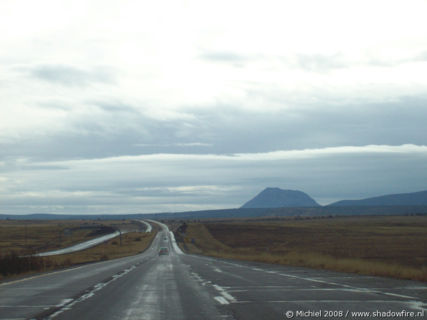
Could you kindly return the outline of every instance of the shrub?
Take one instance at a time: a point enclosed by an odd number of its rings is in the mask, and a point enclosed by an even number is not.
[[[12,251],[5,255],[0,258],[0,274],[4,276],[22,273],[30,271],[39,271],[44,269],[45,262],[42,257],[26,256],[19,256],[16,252]]]

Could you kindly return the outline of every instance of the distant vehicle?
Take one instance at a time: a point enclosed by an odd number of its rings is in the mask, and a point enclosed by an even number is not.
[[[159,256],[162,255],[169,255],[169,249],[166,247],[161,247],[159,251]]]

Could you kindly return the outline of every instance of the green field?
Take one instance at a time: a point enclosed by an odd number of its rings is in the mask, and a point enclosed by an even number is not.
[[[359,217],[306,219],[302,220],[286,219],[271,221],[233,221],[221,222],[189,223],[185,233],[177,236],[183,249],[189,252],[214,256],[298,266],[303,266],[358,273],[427,281],[427,216],[380,216],[378,217]]]

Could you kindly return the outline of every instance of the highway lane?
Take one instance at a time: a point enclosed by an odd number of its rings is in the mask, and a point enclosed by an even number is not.
[[[84,250],[98,245],[109,240],[126,233],[136,231],[132,229],[130,230],[124,230],[116,231],[112,233],[108,234],[86,241],[64,248],[45,252],[34,254],[34,256],[40,256],[40,257],[56,255],[65,254]],[[138,221],[145,225],[145,232],[147,233],[152,232],[152,228],[151,224],[143,220]]]
[[[112,279],[118,280],[155,254],[154,252],[150,253],[114,260],[95,263],[55,272],[38,275],[23,279],[0,284],[0,319],[26,319],[46,310],[53,309],[60,305],[71,302],[74,299],[80,297],[84,294],[91,291],[94,286],[98,288]],[[150,251],[155,251],[153,247]]]
[[[143,220],[140,220],[138,221],[144,224],[146,228],[145,232],[148,233],[152,232],[152,228],[151,224]]]
[[[297,312],[302,312],[306,315],[313,311],[311,319],[317,318],[319,310],[322,318],[373,319],[372,312],[398,312],[405,310],[420,314],[422,319],[427,319],[427,287],[425,283],[356,275],[304,268],[288,267],[258,263],[230,261],[186,255],[181,260],[191,266],[192,276],[201,283],[214,288],[222,309],[226,310],[236,319],[286,319],[285,312],[297,319],[306,318],[301,316],[297,317]],[[352,317],[353,312],[371,312],[371,317]],[[337,316],[324,316],[327,311],[330,311]],[[394,319],[397,317],[381,317],[385,319]]]
[[[142,254],[132,257],[86,265],[71,269],[0,284],[0,319],[156,319],[219,319],[220,315],[215,307],[215,302],[210,297],[191,276],[188,271],[188,267],[179,262],[179,256],[174,253],[169,231],[166,229],[158,233],[150,248]],[[172,254],[165,256],[158,256],[158,248],[167,246]]]
[[[77,244],[72,246],[56,250],[34,254],[34,256],[41,256],[39,257],[66,254],[83,250],[93,247],[114,238],[120,235],[121,233],[123,234],[127,232],[124,232],[116,231],[116,232],[105,235],[86,241]]]
[[[295,319],[327,318],[332,319],[373,319],[372,316],[351,317],[351,312],[425,312],[427,305],[427,287],[425,283],[355,275],[334,272],[247,262],[232,261],[177,253],[174,249],[173,240],[166,226],[162,225],[162,231],[158,234],[149,250],[142,254],[133,257],[98,263],[34,278],[0,285],[0,319],[28,319],[34,317],[40,319],[197,319],[286,319],[286,312],[292,312]],[[158,248],[165,246],[170,249],[171,255],[157,256]],[[337,317],[316,317],[319,312],[333,311]],[[380,319],[397,319],[384,316]]]

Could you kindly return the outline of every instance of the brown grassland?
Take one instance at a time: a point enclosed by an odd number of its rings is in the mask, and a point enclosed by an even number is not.
[[[343,217],[296,220],[296,219],[267,220],[263,221],[257,220],[218,222],[189,223],[185,233],[177,236],[181,246],[188,252],[226,258],[238,259],[297,266],[302,266],[357,273],[427,281],[427,216],[367,216],[363,217]]]
[[[48,271],[77,264],[118,258],[136,254],[143,251],[149,246],[158,229],[154,226],[152,233],[139,232],[140,226],[129,221],[88,221],[0,221],[0,279],[36,272]],[[95,247],[74,253],[44,257],[21,257],[36,252],[47,251],[70,246],[77,243],[85,241],[98,236],[96,229],[90,229],[80,228],[95,225],[105,228],[112,227],[122,230],[134,230],[135,232],[124,233],[121,237],[117,237]]]

